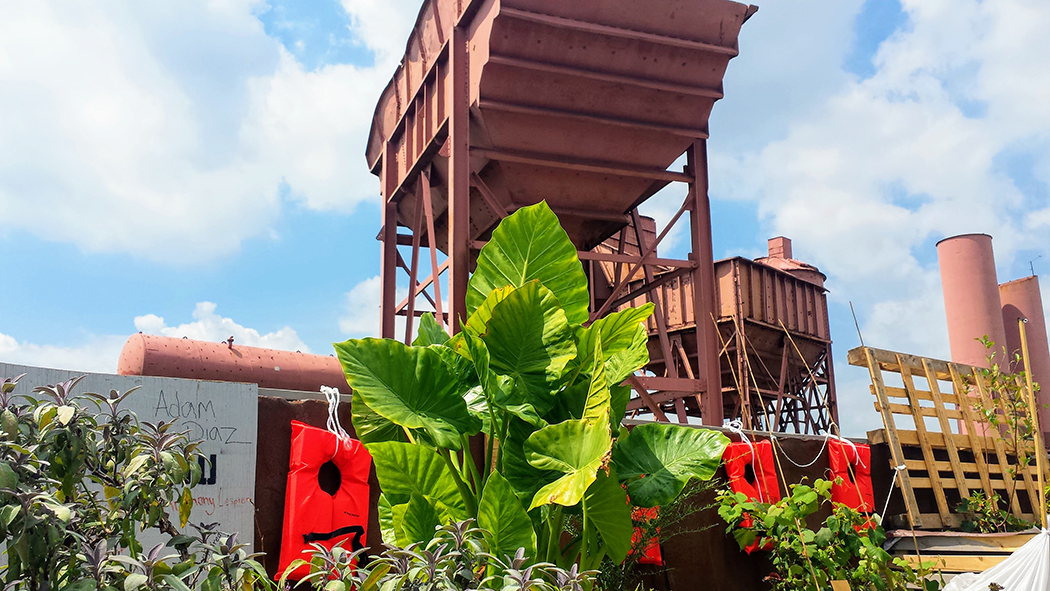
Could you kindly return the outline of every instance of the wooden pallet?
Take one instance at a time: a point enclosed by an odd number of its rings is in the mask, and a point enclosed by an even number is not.
[[[959,501],[968,497],[971,491],[981,491],[990,496],[995,493],[1008,500],[1012,515],[1034,523],[1038,518],[1032,508],[1039,506],[1043,496],[1037,483],[1038,471],[1034,461],[1025,469],[1018,469],[1014,447],[1001,438],[984,435],[995,431],[978,410],[994,408],[1005,414],[1004,402],[992,398],[977,367],[867,347],[858,347],[848,353],[850,365],[866,366],[870,373],[876,409],[881,414],[885,430],[868,434],[872,443],[887,443],[891,453],[891,468],[901,466],[896,482],[903,494],[907,513],[904,517],[910,528],[936,529],[959,528],[964,518],[954,510]],[[934,503],[921,507],[915,498],[918,491],[925,497],[932,496]],[[1031,454],[1040,442],[1021,442]],[[936,512],[928,511],[935,504]]]
[[[1000,563],[1016,550],[1032,539],[1038,530],[1019,533],[991,534],[978,534],[954,532],[906,531],[899,530],[887,532],[887,549],[892,556],[905,558],[912,566],[918,566],[920,559],[924,562],[933,561],[937,570],[948,579],[953,575],[965,572],[981,572]]]

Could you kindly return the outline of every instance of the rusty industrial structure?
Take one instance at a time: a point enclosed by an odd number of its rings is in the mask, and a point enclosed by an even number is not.
[[[739,257],[715,261],[715,322],[718,328],[722,389],[726,417],[740,419],[744,428],[778,432],[827,433],[837,419],[829,321],[823,275],[814,267],[792,258],[791,241],[783,236],[769,240],[769,255],[755,260]],[[688,352],[696,350],[695,329],[698,320],[693,309],[694,285],[690,272],[657,264],[637,273],[628,281],[628,293],[612,302],[614,309],[654,302],[661,313],[648,320],[650,361],[647,371],[656,375],[667,375],[673,372],[692,378],[695,359]],[[661,394],[632,400],[628,408],[636,417],[685,422],[700,411],[693,398]],[[587,266],[596,305],[604,304],[611,290],[629,270],[626,264],[590,260]],[[632,224],[594,250],[601,253],[636,254],[640,250]],[[655,239],[655,221],[640,216],[642,243],[647,245]]]
[[[590,273],[592,320],[626,305],[651,300],[658,308],[650,325],[653,364],[630,380],[634,390],[633,411],[658,419],[721,425],[726,418],[740,418],[749,426],[808,432],[827,430],[835,412],[824,288],[800,267],[788,270],[743,259],[713,261],[707,170],[708,118],[715,101],[723,97],[722,82],[729,60],[737,54],[739,28],[758,8],[724,0],[578,3],[549,0],[429,0],[421,8],[401,63],[377,104],[366,152],[368,166],[380,177],[383,206],[381,278],[382,337],[410,339],[416,317],[429,310],[453,332],[466,315],[464,290],[477,254],[501,219],[521,207],[545,200],[558,215]],[[687,197],[660,235],[638,214],[638,206],[670,183],[687,184]],[[674,225],[688,217],[691,252],[686,259],[659,259],[655,250]],[[684,153],[687,165],[681,170],[668,170]]]

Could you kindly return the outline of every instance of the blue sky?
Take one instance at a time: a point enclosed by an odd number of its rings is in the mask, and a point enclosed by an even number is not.
[[[392,73],[418,5],[408,0],[385,3],[363,0],[187,3],[180,10],[127,3],[57,8],[44,3],[7,8],[0,36],[0,73],[0,198],[0,257],[7,282],[0,294],[0,360],[111,372],[123,339],[138,330],[219,340],[235,333],[240,343],[330,353],[329,343],[372,332],[378,262],[378,186],[366,169],[362,149],[378,91]],[[974,231],[993,233],[1001,282],[1028,274],[1030,259],[1040,275],[1050,269],[1046,231],[1050,221],[1050,7],[1021,0],[938,2],[867,0],[771,0],[742,28],[739,57],[729,63],[725,97],[713,109],[710,144],[715,256],[761,256],[768,238],[782,233],[794,239],[796,255],[828,273],[840,395],[846,407],[869,409],[863,371],[842,366],[847,349],[858,344],[847,302],[854,301],[867,342],[934,356],[948,355],[934,243],[946,235]],[[671,190],[648,203],[644,211],[665,222],[682,197]],[[879,421],[868,411],[846,428],[857,433]],[[682,255],[687,240],[678,233],[665,253]]]

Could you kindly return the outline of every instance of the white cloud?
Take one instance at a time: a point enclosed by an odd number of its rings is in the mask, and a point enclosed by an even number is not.
[[[235,342],[244,345],[310,353],[309,349],[292,328],[286,326],[274,332],[262,334],[257,330],[240,325],[231,318],[226,318],[215,313],[216,305],[210,302],[199,302],[193,312],[193,321],[175,326],[168,326],[164,319],[154,314],[135,317],[135,329],[145,333],[171,337],[183,337],[212,342],[223,341],[232,336]],[[71,345],[37,344],[18,340],[12,336],[0,333],[0,362],[90,372],[115,373],[120,352],[129,335],[100,335],[88,337],[83,344]]]
[[[379,337],[381,329],[380,306],[381,277],[377,275],[357,283],[345,296],[344,313],[339,320],[339,326],[342,333],[352,338]],[[397,338],[403,339],[405,330],[405,317],[398,315],[395,319],[395,334]],[[407,288],[398,288],[396,297],[399,301],[405,297],[408,292]]]
[[[863,80],[840,67],[850,47],[825,27],[805,21],[815,14],[792,15],[796,6],[773,2],[743,28],[740,57],[729,65],[726,102],[716,106],[712,146],[713,196],[755,201],[768,233],[793,237],[796,257],[812,262],[827,274],[832,299],[848,312],[847,301],[855,302],[866,344],[932,356],[948,356],[945,319],[933,241],[966,231],[992,234],[1002,282],[1012,278],[1007,271],[1021,248],[1050,254],[1045,235],[1050,203],[1018,188],[1000,159],[1005,153],[1023,153],[1036,163],[1031,175],[1046,183],[1050,173],[1050,5],[1025,0],[905,1],[908,23],[882,43],[873,62],[875,73]],[[845,348],[838,348],[836,373],[844,416],[854,407],[878,425],[866,387],[855,389],[867,372],[845,365]],[[828,9],[836,30],[855,16],[860,3],[808,3],[810,11]],[[769,80],[754,75],[768,59],[785,67]],[[854,343],[851,322],[837,324],[836,343]],[[799,38],[792,46],[764,34],[772,27]],[[820,30],[820,35],[803,35],[802,30]]]
[[[89,338],[86,344],[72,347],[49,345],[42,345],[19,341],[11,336],[0,333],[0,361],[7,363],[89,372],[115,373],[119,354],[127,337],[110,335]]]
[[[262,334],[257,330],[240,325],[232,319],[215,314],[216,304],[211,302],[198,302],[192,315],[195,321],[174,326],[168,326],[163,318],[152,314],[134,317],[135,328],[144,333],[178,338],[185,337],[196,340],[216,342],[225,340],[232,336],[235,343],[248,346],[304,352],[309,353],[309,348],[299,338],[295,330],[286,326],[274,332]]]
[[[282,188],[287,188],[292,200],[310,209],[350,212],[359,202],[377,197],[379,184],[366,168],[363,152],[375,102],[396,64],[416,8],[347,0],[346,7],[366,48],[376,50],[376,66],[331,65],[309,72],[274,39],[268,37],[255,14],[262,2],[188,2],[175,8],[153,4],[82,4],[22,3],[6,7],[0,26],[0,161],[0,228],[19,228],[55,240],[71,242],[88,251],[127,252],[149,259],[183,263],[212,259],[235,251],[246,238],[270,233],[282,210]]]

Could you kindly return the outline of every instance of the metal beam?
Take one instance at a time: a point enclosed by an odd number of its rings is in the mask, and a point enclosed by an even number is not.
[[[381,277],[380,310],[381,324],[380,337],[385,338],[395,338],[395,319],[394,306],[396,295],[397,261],[397,203],[388,198],[390,193],[396,185],[397,166],[392,144],[389,140],[384,145],[382,161],[382,170],[381,187],[383,198],[382,214]]]
[[[500,12],[501,16],[505,16],[555,27],[603,35],[695,50],[733,57],[739,53],[736,48],[727,47],[701,42],[639,31],[581,21],[567,18],[553,16],[502,6]]]
[[[471,154],[493,160],[520,163],[541,166],[602,174],[611,174],[620,176],[677,182],[688,182],[692,180],[691,176],[681,172],[646,168],[611,162],[591,161],[568,158],[556,155],[531,153],[507,150],[474,148]]]
[[[691,138],[708,138],[708,129],[703,129],[672,126],[649,122],[624,119],[592,113],[585,112],[515,104],[502,101],[480,100],[479,105],[482,110],[486,109],[511,113],[534,115],[545,117],[560,117],[581,120],[600,124],[630,128],[636,130],[671,134]]]
[[[690,219],[692,246],[692,257],[697,263],[693,277],[694,297],[693,302],[698,352],[698,376],[705,377],[708,387],[701,399],[703,423],[709,425],[722,425],[724,410],[721,389],[721,370],[718,355],[719,336],[716,322],[713,247],[712,243],[710,205],[708,193],[708,169],[706,140],[697,139],[687,151],[688,166],[695,178],[690,187],[691,212]]]
[[[623,75],[554,64],[496,54],[492,54],[489,58],[489,64],[495,64],[569,76],[638,87],[654,90],[710,98],[714,100],[718,100],[724,97],[723,92],[709,88]]]
[[[447,247],[449,262],[449,317],[451,333],[455,334],[459,329],[459,323],[467,318],[465,299],[470,269],[470,187],[469,70],[468,38],[465,25],[461,23],[453,27],[449,48],[450,85],[451,89],[448,106],[450,112],[448,137],[450,143],[448,191],[448,236]]]

